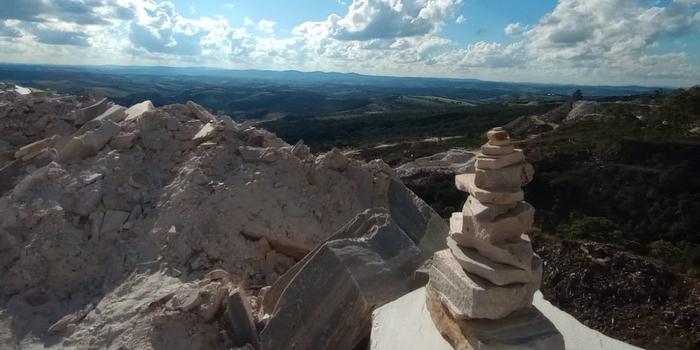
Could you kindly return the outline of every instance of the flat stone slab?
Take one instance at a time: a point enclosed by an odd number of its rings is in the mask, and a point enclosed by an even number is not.
[[[458,190],[466,192],[478,199],[481,203],[488,204],[510,204],[524,200],[524,192],[520,189],[508,191],[491,191],[477,187],[475,183],[475,174],[460,174],[455,177],[455,183]]]
[[[204,125],[194,136],[192,140],[196,142],[202,142],[209,139],[214,135],[215,131],[215,126],[213,123],[209,122]]]
[[[442,301],[449,310],[453,318],[465,319],[470,318],[496,319],[504,317],[516,310],[528,307],[532,301],[532,296],[539,286],[539,283],[522,283],[498,286],[476,275],[467,273],[448,249],[435,253],[433,260],[433,265],[429,271],[430,280],[428,285],[436,290]]]
[[[461,227],[462,219],[458,220],[451,220],[451,226],[459,230],[451,230],[450,236],[458,245],[475,249],[482,255],[494,261],[523,269],[531,269],[532,259],[534,252],[528,236],[524,234],[516,239],[493,243],[476,238],[473,234],[465,233],[461,232]]]
[[[102,223],[100,232],[103,234],[115,233],[119,231],[125,221],[126,221],[130,214],[129,212],[117,210],[108,210],[105,214]]]
[[[454,239],[448,237],[447,242],[448,247],[456,259],[465,271],[472,273],[500,286],[518,283],[540,283],[542,274],[542,260],[536,255],[532,260],[531,265],[524,269],[519,268],[493,261],[480,254],[476,249],[468,247],[462,247],[458,246]]]
[[[75,121],[76,125],[81,125],[88,121],[93,119],[98,116],[104,112],[108,109],[110,104],[106,97],[99,101],[87,107],[78,110],[74,112],[75,116]]]
[[[155,107],[149,99],[140,103],[134,105],[126,109],[125,113],[126,117],[124,121],[129,122],[133,120],[136,120],[144,113],[155,109]]]
[[[480,169],[477,164],[475,171],[474,184],[480,188],[488,190],[504,191],[516,191],[521,187],[525,186],[532,180],[534,173],[534,169],[531,164],[523,162],[492,170]]]
[[[469,211],[470,207],[467,207],[467,213],[462,213],[463,222],[461,232],[473,235],[478,238],[492,243],[515,239],[531,229],[534,222],[534,208],[528,202],[520,201],[516,206],[505,213],[498,216],[492,221],[485,221],[475,218]]]
[[[256,349],[260,347],[256,328],[254,320],[248,300],[240,289],[237,288],[229,294],[226,305],[225,318],[230,331],[230,336],[234,346],[244,346],[251,343]]]
[[[551,322],[538,310],[532,306],[515,312],[501,319],[495,320],[454,320],[439,300],[434,290],[426,287],[426,307],[437,329],[450,344],[456,349],[524,349],[561,350],[565,348],[563,336]]]
[[[494,170],[510,166],[516,164],[520,163],[525,162],[525,158],[523,153],[521,149],[517,149],[512,151],[514,152],[495,156],[478,155],[475,160],[475,167],[478,169],[485,169]]]
[[[481,146],[481,154],[488,156],[497,156],[509,154],[515,151],[513,145],[506,145],[500,146],[492,145],[487,143]]]
[[[15,153],[15,158],[24,158],[29,155],[36,154],[45,148],[52,146],[55,140],[55,136],[50,138],[46,138],[29,144],[22,147],[17,151]],[[27,158],[23,160],[28,160]]]
[[[102,122],[100,127],[95,130],[86,132],[86,133],[78,137],[82,139],[84,144],[90,148],[93,152],[97,152],[109,142],[114,136],[118,135],[121,130],[120,126],[114,122],[110,120],[106,120]]]
[[[100,115],[93,119],[95,120],[103,122],[108,120],[117,123],[121,122],[126,116],[125,112],[126,108],[122,106],[117,105],[113,105]]]
[[[450,350],[455,349],[440,333],[433,320],[427,305],[426,287],[423,287],[401,297],[390,303],[376,309],[372,315],[372,328],[369,349],[374,350]],[[639,350],[639,348],[606,336],[599,332],[585,326],[570,315],[555,307],[541,296],[539,290],[533,297],[533,305],[539,312],[542,318],[549,320],[563,338],[565,349],[570,350]],[[517,347],[511,346],[499,349],[531,349],[522,345]]]
[[[496,217],[505,213],[509,210],[515,207],[517,203],[508,204],[506,205],[497,205],[493,204],[485,205],[478,200],[474,197],[470,196],[464,204],[462,213],[470,213],[477,219],[481,221],[493,221]]]

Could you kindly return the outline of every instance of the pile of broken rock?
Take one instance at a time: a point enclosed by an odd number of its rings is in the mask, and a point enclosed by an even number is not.
[[[302,142],[290,145],[265,130],[239,125],[227,116],[215,116],[194,102],[156,107],[147,101],[128,108],[104,100],[30,92],[24,95],[11,91],[0,95],[0,299],[0,349],[90,348],[169,349],[223,348],[258,342],[257,333],[267,324],[278,326],[264,334],[284,334],[295,325],[278,321],[289,316],[263,308],[263,292],[283,276],[290,280],[289,269],[358,215],[371,208],[384,208],[396,232],[380,229],[381,221],[367,221],[353,235],[357,251],[330,249],[345,253],[336,260],[340,271],[358,261],[355,254],[388,254],[382,267],[404,269],[387,275],[412,279],[414,268],[444,243],[447,226],[439,216],[402,184],[392,169],[380,160],[366,163],[349,159],[336,149],[316,157]],[[403,286],[388,294],[370,279],[358,286],[354,277],[343,280],[349,290],[360,290],[367,305],[357,316],[366,321],[373,306],[398,296]],[[374,234],[380,232],[404,235],[408,255]],[[274,297],[278,305],[291,305],[283,290]]]

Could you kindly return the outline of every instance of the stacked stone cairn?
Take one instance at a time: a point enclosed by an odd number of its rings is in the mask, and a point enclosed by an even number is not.
[[[513,148],[508,132],[501,128],[494,128],[487,133],[488,142],[481,147],[481,152],[475,157],[475,172],[456,176],[456,187],[470,194],[461,212],[453,213],[450,222],[450,233],[447,239],[448,249],[437,252],[434,256],[427,288],[428,307],[438,328],[445,334],[445,323],[455,324],[464,333],[471,320],[497,320],[507,318],[518,310],[527,309],[531,306],[534,294],[541,282],[542,270],[542,260],[534,253],[527,233],[533,224],[534,208],[524,200],[522,187],[531,181],[534,173],[532,165],[526,162],[522,150]],[[436,307],[442,310],[436,315]],[[468,337],[462,333],[459,337]]]

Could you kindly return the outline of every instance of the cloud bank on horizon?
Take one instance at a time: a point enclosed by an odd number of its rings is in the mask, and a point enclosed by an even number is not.
[[[533,5],[528,2],[508,0],[499,4],[513,5],[511,9],[498,14],[500,20],[490,20],[494,12],[479,6],[480,0],[353,0],[336,4],[338,11],[320,14],[312,10],[316,6],[299,6],[297,16],[316,19],[281,25],[290,10],[268,10],[263,17],[248,17],[240,1],[77,0],[0,0],[0,62],[28,63],[158,65],[203,66],[234,68],[321,70],[385,75],[458,77],[498,80],[592,84],[628,84],[686,86],[700,83],[700,0],[555,0],[528,22],[519,18],[520,7]],[[473,31],[467,26],[480,20],[488,24]],[[239,22],[230,13],[240,16]]]

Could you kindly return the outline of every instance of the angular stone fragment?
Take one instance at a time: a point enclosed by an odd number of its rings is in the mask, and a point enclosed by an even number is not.
[[[36,156],[39,152],[45,148],[52,147],[56,137],[49,137],[51,138],[46,138],[29,144],[22,147],[14,154],[15,158],[23,158],[25,161],[28,160],[26,157],[32,155]],[[28,158],[30,159],[34,157]]]
[[[85,172],[79,176],[82,184],[86,186],[102,178],[103,178],[103,174],[99,173]]]
[[[248,300],[240,289],[237,288],[228,295],[225,314],[227,323],[230,330],[229,334],[234,346],[244,346],[249,343],[255,348],[260,349],[258,336],[253,317]]]
[[[452,254],[466,272],[474,274],[485,279],[494,284],[501,286],[516,283],[539,283],[541,276],[541,260],[537,257],[534,258],[531,266],[526,269],[522,269],[490,260],[479,253],[476,249],[467,247],[461,247],[451,238],[447,238],[447,244]]]
[[[491,191],[477,187],[474,182],[475,174],[462,174],[455,177],[455,181],[456,185],[459,190],[467,192],[481,202],[485,204],[510,204],[524,200],[524,195],[521,189],[505,191]]]
[[[108,109],[110,104],[106,98],[104,98],[92,105],[78,110],[74,112],[75,118],[75,124],[79,126],[95,118],[104,112]]]
[[[206,123],[211,123],[216,122],[217,118],[214,116],[201,106],[197,104],[192,101],[187,101],[186,105],[190,112],[195,115],[195,117],[202,121]]]
[[[211,138],[214,134],[216,129],[214,124],[210,122],[210,123],[205,124],[194,136],[192,140],[196,142],[202,142]]]
[[[56,158],[56,162],[64,164],[72,161],[84,158],[92,152],[91,146],[86,145],[82,138],[74,137],[65,143],[65,145],[59,150]]]
[[[317,162],[330,169],[338,171],[343,171],[348,168],[349,160],[339,149],[333,148],[332,150],[322,155],[317,158]]]
[[[534,170],[531,164],[523,162],[506,167],[493,170],[488,170],[476,168],[475,171],[475,185],[480,188],[487,190],[516,190],[530,182],[534,173]]]
[[[130,148],[133,144],[137,137],[137,133],[131,132],[129,133],[123,133],[113,137],[110,142],[110,146],[116,149],[124,150]]]
[[[515,151],[513,145],[496,146],[487,143],[482,145],[480,149],[482,154],[486,156],[500,156],[509,154]]]
[[[102,223],[100,231],[101,234],[107,234],[114,233],[118,232],[121,228],[124,222],[126,221],[130,214],[129,212],[118,210],[108,210],[105,214]]]
[[[463,213],[463,226],[461,232],[474,235],[477,239],[481,239],[492,243],[517,238],[522,234],[530,230],[534,221],[534,208],[527,202],[521,201],[512,209],[490,221],[484,221],[476,219],[471,213]]]
[[[258,162],[265,162],[267,163],[272,162],[277,158],[273,150],[269,148],[256,147],[244,146],[240,146],[238,150],[242,157],[244,161],[253,163]]]
[[[109,120],[105,120],[100,127],[93,131],[86,132],[84,135],[80,136],[85,145],[89,147],[93,152],[97,152],[109,142],[111,138],[115,136],[120,132],[121,128],[119,125]]]
[[[76,213],[82,216],[87,216],[94,211],[99,204],[102,198],[102,185],[101,181],[97,181],[88,185],[80,190],[77,194],[77,198],[75,210]]]
[[[124,121],[129,122],[133,120],[137,120],[142,114],[148,111],[154,110],[155,108],[153,104],[149,99],[140,103],[134,105],[128,108],[125,112],[126,117]]]
[[[497,286],[482,278],[465,272],[448,249],[435,253],[430,273],[430,281],[428,285],[436,291],[442,303],[446,306],[453,318],[465,319],[470,318],[499,319],[506,316],[516,310],[528,307],[532,302],[533,296],[539,285],[535,283],[520,283],[503,286]]]
[[[493,243],[484,240],[478,239],[472,234],[461,232],[462,219],[457,220],[451,220],[451,224],[459,224],[459,231],[451,230],[450,236],[458,245],[475,249],[483,256],[496,262],[505,264],[524,269],[530,269],[534,252],[529,238],[523,234],[519,238]]]
[[[282,349],[286,348],[309,349],[352,349],[367,333],[371,308],[385,303],[408,291],[412,286],[412,274],[423,260],[421,253],[413,240],[384,212],[367,211],[360,216],[372,215],[369,222],[364,220],[352,222],[351,227],[345,227],[349,235],[362,234],[358,239],[337,239],[327,242],[301,261],[304,265],[300,267],[279,298],[269,321],[261,335],[262,349]]]
[[[121,122],[126,116],[125,112],[126,108],[122,106],[117,105],[113,105],[108,109],[100,115],[93,119],[96,121],[104,122],[107,121],[111,121],[117,123]]]
[[[477,220],[484,221],[493,221],[496,217],[505,213],[509,210],[517,206],[517,203],[513,203],[504,205],[491,204],[487,206],[482,203],[474,197],[470,195],[465,203],[463,209],[462,213],[471,213]]]
[[[475,167],[478,169],[484,169],[493,170],[502,168],[510,166],[516,164],[524,162],[525,158],[522,150],[516,149],[512,153],[496,156],[478,155],[475,160]]]

